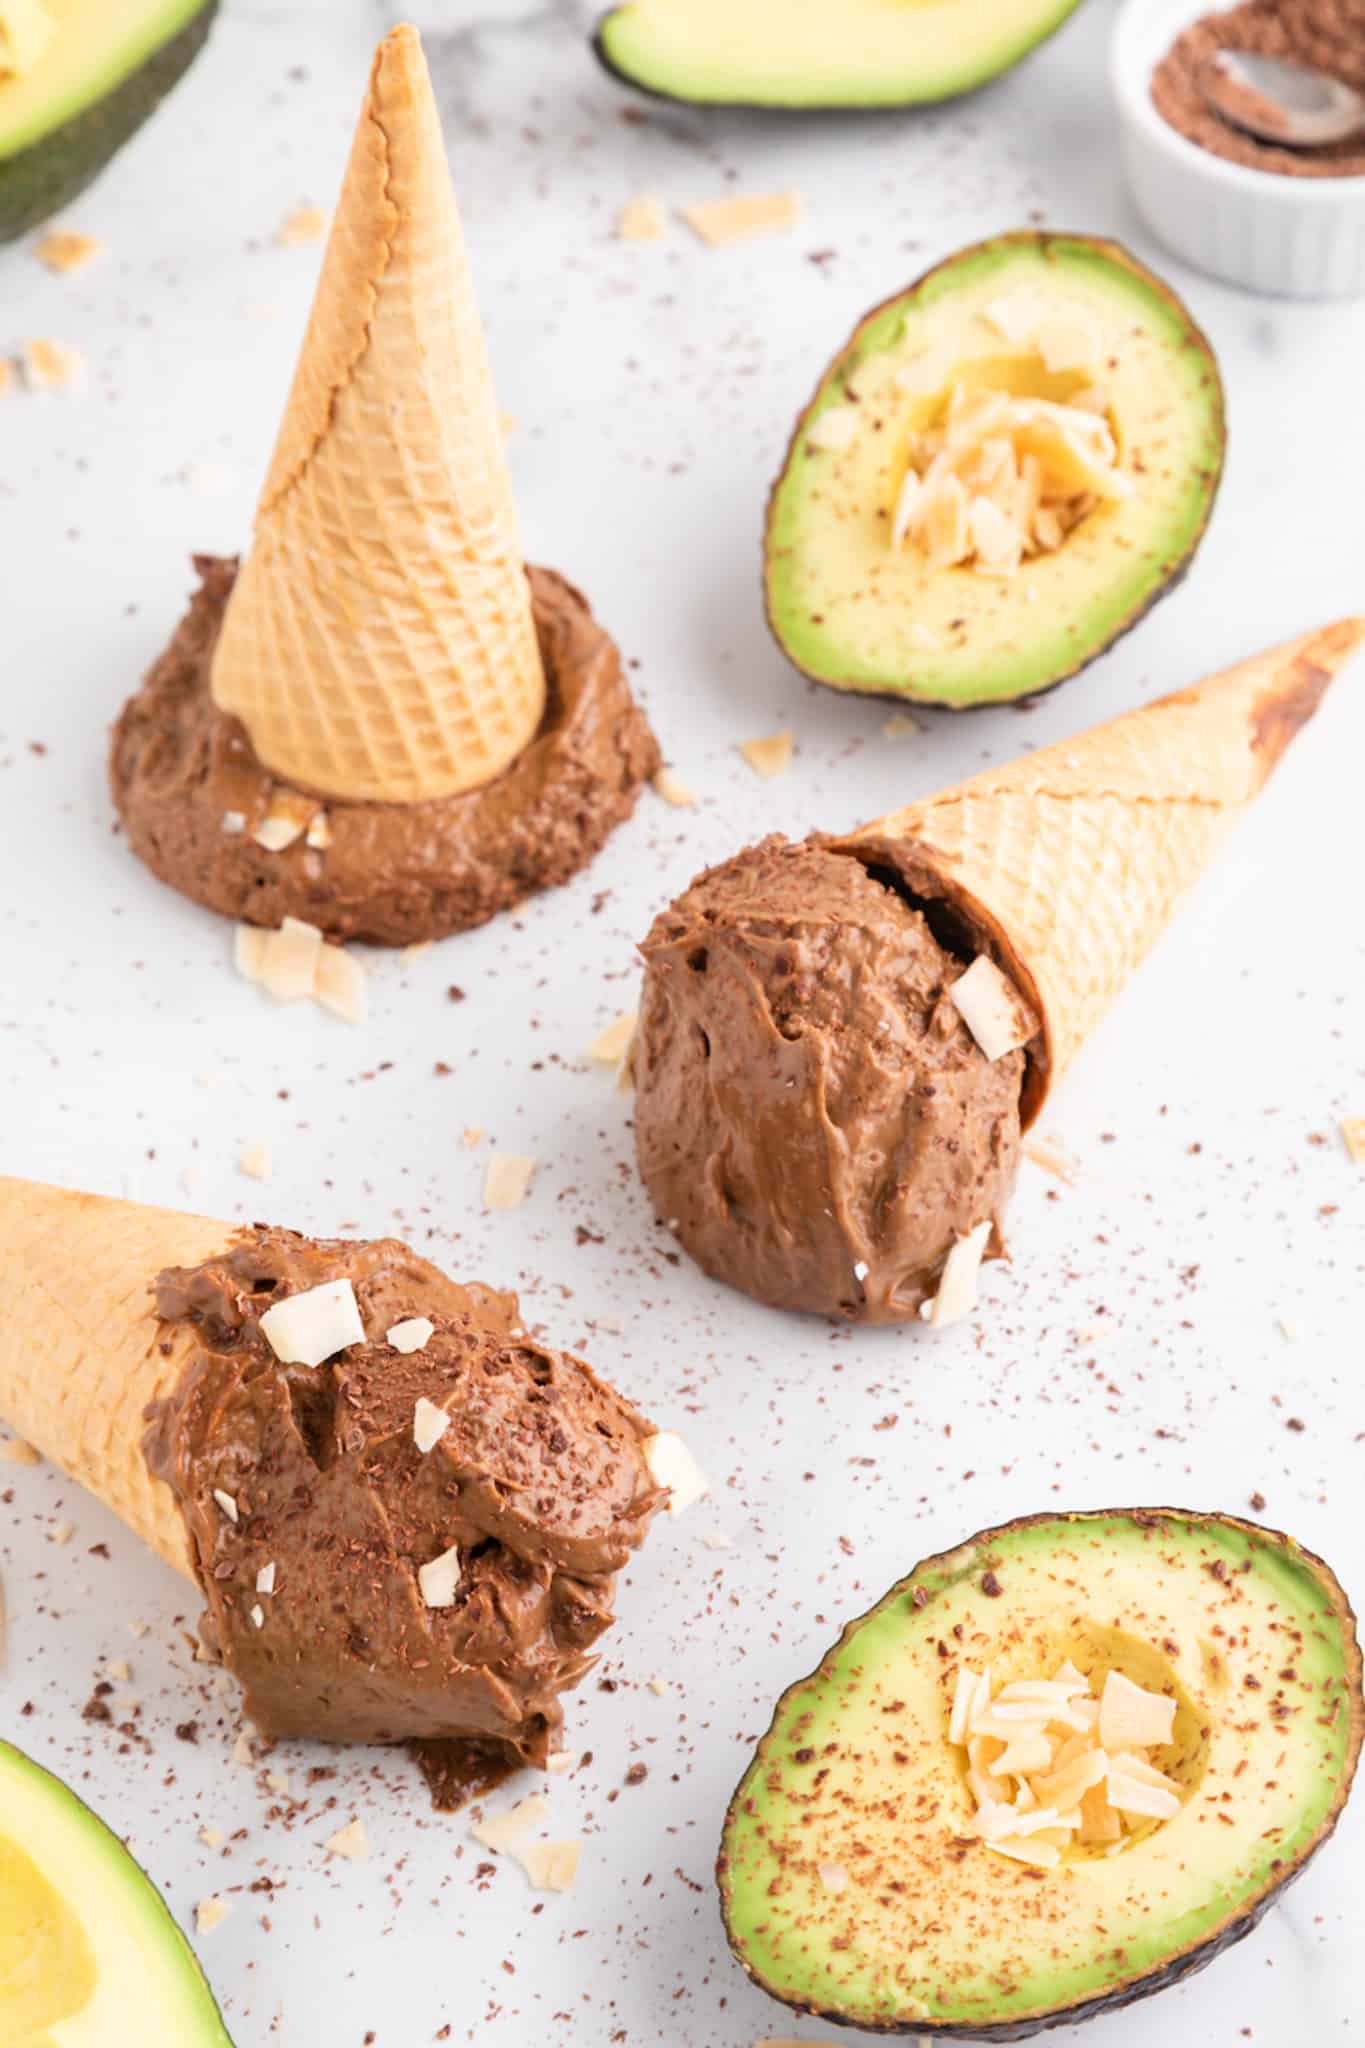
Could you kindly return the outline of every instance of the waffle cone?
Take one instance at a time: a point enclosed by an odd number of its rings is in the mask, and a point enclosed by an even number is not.
[[[194,1333],[187,1325],[164,1325],[156,1316],[150,1288],[158,1272],[168,1265],[196,1264],[219,1252],[234,1234],[230,1224],[0,1176],[0,1290],[6,1309],[0,1324],[0,1417],[103,1502],[172,1566],[195,1577],[183,1517],[169,1489],[149,1473],[142,1453],[145,1408],[177,1384],[193,1347]]]
[[[428,73],[416,30],[402,26],[387,36],[376,54],[299,362],[258,510],[253,541],[227,608],[211,674],[214,700],[243,721],[259,759],[282,779],[342,799],[406,802],[449,796],[491,780],[525,748],[544,715],[545,682],[518,539],[502,430]]]
[[[1312,717],[1331,679],[1365,637],[1365,620],[1347,619],[1302,636],[1114,721],[874,821],[841,843],[864,859],[892,868],[917,895],[946,903],[1014,980],[1042,1020],[1022,1098],[1025,1128],[1038,1117],[1050,1089],[1265,782],[1295,733]]]

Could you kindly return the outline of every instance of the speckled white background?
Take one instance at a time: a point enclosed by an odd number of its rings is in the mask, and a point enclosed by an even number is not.
[[[766,638],[756,578],[761,505],[796,407],[862,310],[979,234],[1031,222],[1117,232],[1157,263],[1119,191],[1101,82],[1109,7],[1093,0],[1041,55],[971,103],[933,115],[788,121],[667,109],[629,98],[594,69],[579,8],[422,6],[493,349],[529,551],[579,579],[624,646],[669,758],[700,796],[690,813],[652,797],[575,885],[411,965],[378,958],[366,1031],[267,1002],[231,972],[228,928],[153,883],[115,839],[102,775],[106,725],[179,613],[190,551],[242,541],[305,316],[319,251],[271,246],[286,211],[332,200],[381,7],[229,0],[208,53],[167,107],[69,217],[108,245],[99,267],[58,280],[20,246],[0,251],[0,352],[37,333],[76,342],[90,367],[82,393],[0,408],[0,1156],[7,1171],[331,1232],[400,1230],[459,1272],[522,1288],[528,1314],[691,1440],[715,1482],[714,1501],[658,1530],[624,1581],[600,1676],[567,1705],[578,1769],[551,1783],[553,1832],[587,1835],[581,1882],[566,1898],[533,1897],[515,1867],[480,1881],[464,1819],[432,1817],[404,1760],[289,1747],[271,1767],[331,1769],[286,1820],[257,1773],[229,1762],[234,1722],[185,1651],[186,1590],[52,1470],[0,1466],[0,1554],[12,1617],[0,1725],[94,1800],[188,1919],[202,1894],[224,1892],[233,1914],[200,1948],[239,2048],[416,2048],[431,2040],[745,2048],[768,2033],[821,2037],[749,1988],[723,1946],[709,1875],[725,1800],[777,1692],[921,1553],[1033,1508],[1161,1501],[1244,1510],[1252,1493],[1364,1593],[1361,1261],[1365,1178],[1346,1161],[1334,1119],[1365,1112],[1365,956],[1358,891],[1365,671],[1345,680],[1239,838],[1071,1075],[1047,1122],[1081,1163],[1070,1189],[1025,1166],[1011,1220],[1016,1264],[990,1270],[980,1323],[962,1331],[858,1334],[767,1314],[670,1260],[630,1167],[628,1106],[581,1052],[634,995],[633,941],[693,870],[767,828],[841,827],[1365,601],[1364,307],[1260,303],[1167,268],[1220,349],[1233,431],[1224,494],[1194,575],[1129,641],[1048,702],[883,738],[884,708],[807,689]],[[1299,2048],[1365,2037],[1361,1806],[1316,1865],[1246,1944],[1184,1990],[1085,2030],[1091,2048]],[[612,240],[615,207],[646,187],[672,202],[794,183],[807,215],[791,236],[713,254],[679,228],[657,247]],[[540,1155],[533,1196],[514,1217],[484,1217],[479,1192],[489,1144]],[[80,1720],[105,1659],[132,1658],[136,1738]],[[792,772],[760,785],[733,746],[789,723],[798,737]],[[327,1866],[319,1845],[353,1811],[366,1817],[372,1860]],[[277,1162],[265,1189],[236,1174],[240,1145],[263,1139]],[[201,1822],[231,1837],[218,1855],[196,1843]]]

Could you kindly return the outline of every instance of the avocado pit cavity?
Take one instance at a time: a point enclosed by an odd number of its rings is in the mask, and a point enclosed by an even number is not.
[[[1067,1656],[1051,1674],[993,1681],[991,1668],[958,1667],[947,1741],[965,1752],[965,1783],[975,1805],[974,1827],[989,1848],[1022,1862],[1049,1869],[1078,1856],[1119,1854],[1139,1835],[1177,1816],[1188,1792],[1189,1751],[1177,1742],[1176,1725],[1182,1702],[1169,1672],[1160,1691],[1138,1684],[1115,1663],[1087,1675]]]

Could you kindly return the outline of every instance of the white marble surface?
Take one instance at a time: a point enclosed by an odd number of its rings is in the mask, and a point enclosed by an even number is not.
[[[287,210],[332,198],[381,7],[229,0],[207,57],[70,218],[109,252],[84,276],[53,279],[20,246],[0,252],[0,351],[41,333],[78,343],[90,367],[82,393],[0,406],[0,1124],[4,1170],[324,1230],[401,1228],[456,1269],[523,1288],[528,1312],[690,1438],[715,1480],[714,1502],[657,1531],[625,1580],[601,1675],[567,1705],[571,1744],[593,1759],[551,1785],[554,1832],[587,1834],[582,1878],[569,1897],[535,1901],[515,1868],[480,1881],[463,1820],[432,1817],[404,1761],[289,1748],[274,1768],[331,1767],[286,1824],[258,1774],[229,1762],[233,1720],[185,1655],[186,1592],[52,1470],[4,1467],[0,1551],[11,1616],[0,1724],[89,1795],[160,1880],[182,1920],[214,1890],[234,1911],[200,1947],[240,2048],[414,2048],[430,2040],[745,2048],[767,2033],[821,2038],[749,1988],[723,1947],[710,1876],[724,1802],[777,1691],[916,1557],[1010,1513],[1149,1499],[1244,1510],[1252,1492],[1362,1592],[1361,1282],[1365,1179],[1346,1162],[1334,1118],[1365,1111],[1359,823],[1365,672],[1344,682],[1236,843],[1069,1078],[1048,1123],[1081,1161],[1073,1189],[1026,1167],[1013,1213],[1014,1267],[992,1269],[979,1325],[951,1333],[852,1333],[770,1315],[669,1262],[630,1168],[626,1107],[580,1052],[634,996],[633,940],[694,869],[766,828],[839,827],[1365,601],[1364,307],[1265,304],[1173,271],[1224,360],[1233,424],[1227,483],[1193,576],[1131,639],[1047,703],[882,738],[885,709],[807,689],[766,638],[756,577],[761,505],[797,404],[860,312],[954,246],[1025,221],[1117,232],[1156,262],[1119,191],[1101,82],[1109,8],[1095,0],[1032,63],[970,104],[931,115],[793,121],[670,110],[627,98],[589,60],[581,9],[422,7],[484,302],[529,550],[578,578],[622,641],[670,759],[701,796],[693,813],[647,799],[587,876],[520,915],[375,975],[372,1024],[359,1034],[309,1010],[276,1011],[231,972],[227,928],[154,884],[113,837],[102,772],[105,727],[178,615],[190,551],[242,542],[314,279],[318,250],[270,246]],[[1092,2048],[1298,2048],[1365,2037],[1363,1808],[1249,1942],[1183,1990],[1086,2030]],[[806,219],[791,237],[711,254],[678,228],[658,247],[614,242],[613,209],[644,187],[675,201],[795,183]],[[131,1657],[139,1736],[128,1744],[79,1718],[105,1658]],[[487,1142],[541,1156],[532,1199],[510,1219],[480,1212]],[[758,784],[733,744],[790,723],[799,751],[785,780]],[[354,1810],[366,1817],[372,1860],[327,1865],[319,1844]],[[238,1147],[264,1138],[277,1163],[266,1189],[235,1173]],[[197,1845],[200,1822],[232,1837],[218,1855]]]

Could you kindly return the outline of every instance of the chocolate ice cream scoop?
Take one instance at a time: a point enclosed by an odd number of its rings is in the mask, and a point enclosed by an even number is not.
[[[1015,1178],[1025,1052],[988,1059],[948,994],[974,961],[970,946],[959,955],[892,879],[826,844],[770,838],[703,874],[656,921],[643,947],[646,972],[634,1058],[638,1163],[657,1212],[706,1271],[770,1304],[879,1323],[908,1319],[937,1292],[949,1252],[985,1225],[989,1248],[1000,1251],[999,1219]]]
[[[582,1362],[537,1343],[520,1326],[515,1297],[456,1283],[398,1241],[325,1242],[258,1226],[197,1266],[166,1269],[156,1280],[156,1308],[168,1333],[192,1325],[194,1346],[176,1385],[149,1410],[146,1461],[178,1498],[207,1607],[201,1631],[243,1685],[245,1712],[266,1735],[383,1742],[416,1738],[429,1776],[442,1788],[495,1772],[497,1759],[543,1765],[563,1726],[558,1694],[583,1677],[594,1642],[611,1623],[614,1579],[664,1498],[644,1463],[648,1424]],[[315,1365],[282,1361],[269,1312],[337,1282],[346,1313],[357,1312],[364,1336]]]

